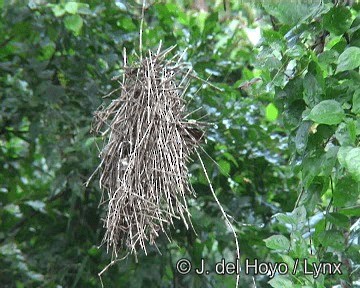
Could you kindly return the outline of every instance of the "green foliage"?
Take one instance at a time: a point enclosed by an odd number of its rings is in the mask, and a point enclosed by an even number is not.
[[[292,213],[275,214],[281,234],[266,239],[266,245],[273,250],[286,245],[285,237],[290,236],[290,247],[286,254],[288,263],[301,259],[311,259],[315,263],[341,261],[345,263],[342,267],[342,275],[324,276],[311,279],[304,274],[304,264],[298,269],[296,274],[284,276],[277,276],[268,282],[274,287],[328,287],[339,282],[349,288],[359,276],[356,272],[358,260],[358,253],[350,254],[348,250],[359,250],[356,233],[357,229],[351,226],[357,220],[348,213],[349,209],[359,210],[359,177],[360,151],[358,147],[360,136],[358,112],[357,105],[358,91],[360,87],[358,51],[359,47],[351,45],[357,26],[355,19],[359,17],[358,10],[348,6],[327,4],[319,8],[317,15],[305,18],[300,25],[291,26],[288,20],[278,16],[282,8],[269,11],[277,20],[274,30],[279,31],[274,34],[264,30],[262,43],[259,52],[262,56],[260,65],[263,85],[258,89],[258,93],[266,89],[273,95],[277,106],[282,112],[280,119],[286,129],[290,142],[289,146],[292,157],[292,169],[299,179],[299,193],[296,208]],[[274,254],[273,261],[279,261],[279,257]],[[282,239],[278,243],[270,240]],[[334,257],[332,253],[337,253],[338,257]]]
[[[195,79],[188,92],[190,111],[202,107],[190,117],[211,122],[202,156],[216,193],[226,212],[234,218],[233,223],[239,235],[243,265],[245,259],[257,259],[261,262],[285,262],[293,273],[272,277],[256,275],[254,279],[258,287],[328,287],[340,284],[349,287],[359,281],[359,243],[360,121],[359,30],[360,24],[359,5],[333,4],[326,0],[325,5],[264,1],[252,7],[242,1],[208,1],[207,9],[197,9],[192,1],[171,0],[152,4],[145,11],[143,34],[143,53],[156,48],[161,40],[164,48],[176,45],[197,74],[219,88],[215,89]],[[0,282],[2,287],[100,287],[97,275],[111,259],[103,247],[98,249],[103,233],[101,218],[103,214],[98,208],[100,193],[95,180],[87,189],[83,184],[98,164],[97,148],[102,139],[92,138],[89,133],[93,112],[105,99],[101,99],[111,88],[111,78],[121,75],[123,47],[131,61],[139,51],[139,35],[141,6],[134,1],[92,1],[85,3],[74,1],[51,1],[47,4],[37,1],[10,3],[0,1],[0,88]],[[235,277],[211,274],[202,277],[192,273],[181,275],[175,270],[177,259],[188,258],[198,268],[202,257],[209,267],[223,258],[232,260],[235,244],[212,197],[205,177],[195,156],[189,166],[192,184],[198,197],[188,201],[197,235],[176,222],[170,234],[174,240],[171,244],[162,236],[159,244],[160,256],[154,247],[150,247],[147,256],[140,254],[137,264],[132,257],[111,267],[102,277],[107,287],[179,287],[231,287],[235,285]],[[304,258],[310,266],[314,263],[343,261],[342,275],[321,275],[317,278],[305,274]],[[253,282],[251,276],[241,273],[240,287],[250,287]],[[251,41],[260,28],[262,40],[255,48]],[[223,4],[230,2],[226,12]]]

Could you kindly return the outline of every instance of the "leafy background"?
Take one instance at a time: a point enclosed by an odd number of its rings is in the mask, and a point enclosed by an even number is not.
[[[221,92],[195,80],[189,92],[189,110],[203,108],[194,116],[215,123],[208,131],[202,156],[219,200],[232,218],[239,237],[243,260],[266,262],[285,262],[292,270],[297,259],[307,259],[309,263],[342,262],[342,275],[321,275],[317,278],[304,274],[304,264],[299,265],[296,274],[278,275],[271,279],[266,275],[241,275],[239,287],[304,287],[356,287],[360,285],[359,254],[360,110],[360,6],[357,1],[316,2],[304,1],[201,1],[172,0],[152,2],[146,6],[143,33],[144,50],[156,48],[161,40],[165,48],[177,44],[178,52],[188,48],[185,57],[200,77],[221,88]],[[104,214],[98,207],[101,193],[95,180],[86,189],[83,185],[99,162],[96,144],[102,141],[89,135],[93,112],[102,102],[101,96],[106,94],[114,84],[111,78],[121,73],[123,46],[135,60],[134,52],[138,53],[141,3],[133,1],[39,1],[0,1],[0,164],[0,282],[2,287],[100,287],[97,273],[109,263],[110,257],[103,248],[98,249],[103,233],[101,218]],[[162,255],[151,248],[148,256],[140,254],[138,264],[131,257],[111,267],[103,276],[104,287],[235,287],[235,277],[218,275],[198,276],[193,272],[183,277],[175,269],[176,260],[186,257],[197,267],[203,257],[209,266],[223,259],[233,259],[235,248],[232,237],[211,194],[200,164],[195,160],[189,164],[192,184],[197,193],[197,199],[188,200],[197,234],[179,225],[171,229],[172,243],[160,237],[159,244]]]

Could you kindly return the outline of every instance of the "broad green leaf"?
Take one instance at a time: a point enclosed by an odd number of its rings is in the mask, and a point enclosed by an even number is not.
[[[354,145],[354,143],[356,139],[356,126],[355,121],[351,120],[350,120],[346,123],[342,122],[338,127],[335,133],[335,136],[341,146],[346,147],[344,146],[349,146]]]
[[[338,151],[337,157],[339,162],[342,166],[346,168],[346,159],[345,161],[347,154],[348,156],[349,151],[353,149],[353,148],[348,146],[346,147],[340,147]]]
[[[228,176],[229,172],[230,172],[231,166],[229,162],[225,160],[221,160],[217,162],[220,167],[220,171],[224,176]]]
[[[297,228],[303,228],[304,225],[306,221],[306,210],[304,206],[301,206],[296,208],[291,212],[292,216],[295,221],[296,225],[297,223]]]
[[[295,145],[297,150],[301,155],[305,150],[307,145],[308,139],[309,134],[312,123],[311,121],[303,121],[297,131],[295,139]]]
[[[314,211],[315,207],[317,206],[322,194],[324,193],[324,188],[325,190],[328,186],[326,182],[324,178],[325,177],[317,176],[312,181],[312,182],[309,187],[302,192],[300,196],[299,203],[299,205],[303,205],[306,209],[308,211]]]
[[[340,231],[336,230],[328,230],[320,233],[317,238],[318,238],[317,241],[323,245],[321,246],[327,247],[331,247],[338,251],[342,251],[346,248],[345,244],[345,240],[344,236]]]
[[[359,183],[353,179],[349,176],[342,177],[344,178],[339,179],[335,186],[333,198],[335,208],[336,207],[348,207],[354,205],[357,201],[359,197]]]
[[[338,64],[336,72],[337,73],[341,72],[355,69],[359,67],[360,65],[360,48],[358,47],[349,47],[339,56],[338,60]]]
[[[282,23],[294,26],[300,23],[313,13],[316,8],[318,7],[318,3],[304,2],[277,1],[261,0],[262,4],[265,10],[270,14],[274,16],[282,22]]]
[[[345,115],[344,111],[341,106],[340,103],[334,100],[324,100],[318,104],[311,110],[309,115],[308,116],[309,119],[317,123],[322,124],[333,125],[338,124],[344,119]]]
[[[278,275],[269,281],[268,282],[272,287],[277,288],[285,288],[283,287],[289,288],[294,287],[293,283],[289,278],[284,275]]]
[[[302,168],[303,180],[306,189],[307,188],[311,185],[311,184],[315,177],[319,175],[321,173],[322,169],[322,162],[321,158],[317,157],[313,157],[309,158],[305,158],[303,162]]]
[[[52,11],[56,17],[60,17],[64,15],[66,11],[65,10],[61,5],[56,5],[50,9],[52,9]]]
[[[328,220],[335,225],[339,227],[345,228],[349,228],[351,223],[349,217],[348,217],[344,215],[339,213],[333,212],[334,213],[329,213],[326,218]]]
[[[285,250],[289,249],[290,245],[290,242],[285,236],[281,235],[274,235],[264,240],[264,241],[267,247],[274,250]]]
[[[334,7],[329,10],[324,16],[323,21],[323,28],[336,35],[341,35],[347,31],[350,27],[352,23],[352,16],[350,11],[347,7],[341,6],[337,6],[339,7]]]
[[[77,15],[73,15],[69,16],[66,16],[64,20],[65,27],[69,30],[73,32],[74,32],[75,35],[78,35],[80,32],[83,25],[83,20],[81,16]]]
[[[289,271],[292,271],[294,267],[295,262],[292,257],[291,257],[287,255],[283,254],[281,255],[280,255],[285,263],[288,265]]]
[[[360,148],[354,148],[350,150],[346,156],[345,159],[346,166],[349,172],[356,181],[360,181]]]
[[[355,205],[357,206],[353,206],[349,207],[339,210],[339,213],[349,216],[353,216],[360,217],[360,205]]]
[[[300,228],[291,233],[291,248],[292,256],[299,258],[303,258],[308,256],[308,246],[300,231],[305,228],[303,227],[301,228]]]
[[[224,156],[227,160],[231,161],[237,168],[239,166],[236,160],[233,155],[227,152],[224,152],[223,154],[223,158]]]
[[[304,90],[303,94],[303,98],[306,103],[309,107],[313,107],[314,106],[322,100],[322,96],[320,95],[324,94],[323,88],[319,80],[315,75],[311,73],[307,73],[303,81],[303,88]]]
[[[134,31],[138,28],[137,27],[133,22],[131,18],[125,17],[123,17],[119,19],[118,25],[123,29],[127,31]]]
[[[274,104],[272,103],[271,103],[267,105],[265,113],[266,117],[267,120],[271,121],[275,121],[277,119],[278,115],[278,110]]]
[[[339,148],[340,147],[334,146],[332,147],[330,147],[328,151],[321,157],[321,175],[324,176],[328,176],[331,174],[332,170],[335,165]]]
[[[360,114],[360,90],[359,90],[355,91],[355,92],[353,96],[353,101],[352,112],[358,114]]]
[[[72,1],[65,3],[65,8],[66,12],[68,12],[70,14],[76,14],[78,10],[78,3],[73,1]]]
[[[296,224],[291,214],[292,213],[288,213],[284,214],[282,213],[278,213],[273,216],[281,223],[284,224]]]

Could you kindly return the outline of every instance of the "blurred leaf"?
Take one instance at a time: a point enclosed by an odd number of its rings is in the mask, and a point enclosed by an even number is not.
[[[68,12],[70,14],[76,14],[78,10],[78,3],[73,1],[72,1],[65,3],[65,8],[66,12]]]
[[[61,5],[55,5],[51,8],[53,12],[56,17],[60,17],[64,15],[66,11],[65,10]]]
[[[294,25],[299,24],[300,21],[305,18],[313,12],[318,7],[318,3],[307,4],[311,2],[296,2],[276,1],[270,0],[272,1],[261,0],[262,4],[266,11],[280,20],[280,22],[286,24],[290,25]]]
[[[266,108],[265,113],[267,120],[271,121],[275,121],[277,119],[278,115],[278,110],[274,104],[273,103],[269,103],[271,104],[268,104]]]
[[[353,97],[353,101],[352,112],[358,114],[360,114],[360,90],[356,90],[358,91],[355,91]]]
[[[295,143],[297,151],[301,154],[302,153],[305,151],[307,145],[309,133],[310,133],[310,128],[312,124],[311,121],[305,121],[301,122],[300,126],[297,131],[295,139]]]
[[[36,211],[38,211],[42,213],[46,213],[45,209],[43,209],[47,206],[46,205],[44,202],[37,200],[29,200],[24,203],[31,207]]]
[[[23,215],[21,211],[19,206],[14,204],[9,204],[5,206],[4,209],[6,211],[14,216],[18,218],[21,218]]]
[[[231,168],[231,166],[229,162],[224,160],[220,160],[219,159],[218,164],[220,167],[220,171],[224,176],[228,176]]]
[[[342,166],[346,168],[347,166],[346,161],[346,157],[348,154],[353,148],[348,146],[349,147],[340,147],[338,151],[337,157],[339,162]]]
[[[322,246],[326,247],[330,247],[333,248],[338,251],[342,251],[345,250],[345,241],[344,237],[341,233],[340,231],[334,230],[326,230],[328,231],[323,231],[318,237],[318,242],[322,244]]]
[[[268,282],[272,287],[277,288],[282,288],[287,287],[292,288],[290,287],[295,287],[290,279],[288,279],[288,277],[282,275],[278,275],[269,281]]]
[[[338,64],[336,72],[337,73],[341,72],[355,69],[359,67],[360,65],[360,48],[358,47],[348,47],[350,48],[346,48],[344,52],[339,56],[338,60]]]
[[[80,32],[82,28],[83,24],[83,19],[78,15],[72,15],[70,16],[66,16],[64,19],[65,27],[69,30],[75,33],[75,35],[78,35]]]
[[[349,150],[345,158],[345,164],[347,169],[354,179],[355,180],[360,182],[360,148],[354,148],[350,150]]]
[[[329,12],[326,13],[323,18],[323,27],[330,32],[335,34],[336,35],[340,35],[346,32],[350,27],[352,23],[352,16],[350,10],[346,7],[341,5],[336,7],[331,8]]]

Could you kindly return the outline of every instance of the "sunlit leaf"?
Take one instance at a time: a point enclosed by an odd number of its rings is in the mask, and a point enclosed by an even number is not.
[[[81,30],[83,25],[83,19],[78,15],[73,15],[69,16],[66,16],[64,20],[65,27],[69,30],[75,33],[76,35],[80,33]]]
[[[268,104],[266,108],[265,113],[267,120],[271,121],[275,121],[277,119],[278,115],[278,110],[274,104],[273,103],[269,103],[271,104]]]

